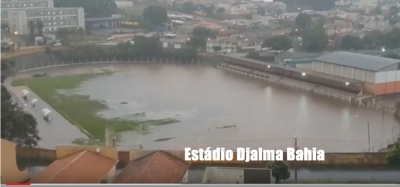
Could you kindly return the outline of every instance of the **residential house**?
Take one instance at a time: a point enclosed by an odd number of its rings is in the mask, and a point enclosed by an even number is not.
[[[272,35],[284,35],[289,34],[293,31],[292,30],[291,28],[286,28],[288,29],[282,29],[274,30],[272,31]]]
[[[347,33],[349,33],[353,31],[353,27],[351,22],[347,22],[342,20],[334,20],[333,22],[329,22],[324,25],[325,31],[328,36],[330,36],[334,34]]]
[[[294,12],[296,13],[285,13],[278,15],[278,18],[282,20],[293,20],[297,17],[299,13]]]
[[[216,5],[215,3],[215,8],[218,9],[219,8],[223,8],[227,14],[228,13],[232,10],[231,9],[232,5],[228,3],[217,3]]]
[[[268,14],[275,15],[279,15],[287,12],[287,8],[285,3],[281,2],[270,2],[266,3],[266,10]]]
[[[20,169],[17,162],[16,153],[16,144],[7,140],[3,139],[1,139],[1,180],[2,184],[9,183],[16,183],[25,182],[29,177],[28,169],[24,168]]]
[[[189,38],[162,38],[161,40],[163,47],[163,48],[168,49],[177,49],[184,48],[182,47],[186,44],[186,40],[187,42]]]
[[[238,40],[237,36],[233,35],[225,37],[220,37],[215,40],[211,39],[211,40],[207,42],[207,52],[214,52],[213,47],[214,46],[221,46],[221,52],[226,53],[236,53],[238,50]]]
[[[116,148],[112,147],[92,147],[70,146],[57,146],[56,149],[57,160],[53,162],[30,180],[30,183],[90,183],[92,184],[105,182],[109,182],[115,174],[118,155]]]
[[[377,16],[364,16],[361,21],[358,22],[364,26],[363,29],[366,30],[381,30],[390,25],[388,20],[384,20],[383,17]]]
[[[207,167],[204,173],[202,183],[205,184],[262,184],[266,184],[273,183],[272,170],[265,168],[244,168],[224,167]]]
[[[249,26],[250,27],[268,26],[269,26],[271,22],[272,23],[277,22],[279,19],[275,17],[271,16],[259,16],[261,17],[256,17],[252,20],[250,21]]]
[[[119,8],[125,8],[132,7],[134,6],[132,1],[114,1],[118,9]]]
[[[231,7],[231,9],[230,13],[233,14],[238,14],[242,15],[249,14],[257,14],[257,12],[258,6],[256,4],[250,3],[246,3],[248,4],[241,4]]]
[[[169,153],[159,150],[129,162],[127,166],[116,176],[112,182],[113,183],[164,183],[162,184],[171,183],[188,183],[188,171],[190,164],[179,158]]]
[[[252,50],[257,51],[261,50],[264,39],[263,37],[253,36],[249,36],[251,35],[247,36],[239,37],[237,42],[237,46],[240,47],[242,53],[243,52],[247,52]]]
[[[232,7],[230,10],[230,14],[235,15],[246,15],[251,13],[247,10],[243,8],[237,7]]]

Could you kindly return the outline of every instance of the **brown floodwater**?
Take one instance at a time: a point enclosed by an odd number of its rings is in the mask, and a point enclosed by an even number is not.
[[[110,108],[97,114],[105,118],[119,118],[141,120],[150,120],[172,118],[179,120],[178,123],[164,125],[143,127],[143,132],[125,132],[117,135],[117,146],[124,148],[136,148],[140,145],[147,149],[180,149],[187,146],[194,147],[224,147],[233,149],[237,147],[260,147],[274,149],[283,149],[294,146],[294,138],[297,137],[298,147],[316,147],[330,152],[375,151],[386,146],[394,140],[399,134],[399,124],[391,114],[384,113],[380,110],[369,109],[349,105],[348,103],[281,86],[241,75],[209,67],[191,65],[186,66],[158,64],[144,65],[106,65],[114,67],[115,73],[109,76],[103,76],[84,82],[73,94],[81,94],[90,95],[90,98],[104,102]],[[88,66],[82,67],[77,66],[68,68],[45,70],[50,74],[60,74],[74,72],[93,71],[93,67]],[[369,123],[370,141],[368,141],[368,125]]]

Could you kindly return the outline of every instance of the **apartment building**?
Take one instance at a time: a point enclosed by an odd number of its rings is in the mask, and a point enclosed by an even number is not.
[[[9,23],[11,33],[12,32],[17,32],[23,35],[29,33],[28,22],[31,20],[35,21],[40,20],[43,22],[44,27],[42,32],[52,32],[56,31],[60,28],[81,28],[85,29],[84,9],[81,7],[79,8],[47,8],[41,9],[19,10],[12,10],[8,11]]]
[[[8,24],[8,11],[11,10],[25,10],[34,9],[53,8],[54,6],[54,4],[52,0],[1,0],[1,24]]]

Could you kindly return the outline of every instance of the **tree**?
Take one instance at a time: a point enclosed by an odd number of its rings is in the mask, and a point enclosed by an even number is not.
[[[164,8],[160,6],[156,5],[151,5],[147,7],[146,7],[143,12],[143,18],[144,20],[148,20],[155,25],[161,25],[167,22],[168,20],[167,10]]]
[[[261,7],[257,7],[257,14],[260,15],[265,16],[266,10],[265,12],[265,8]]]
[[[381,56],[388,58],[396,59],[400,59],[400,55],[398,54],[392,53],[388,53],[390,54],[383,55]]]
[[[191,47],[184,47],[186,48],[182,48],[178,50],[177,51],[177,56],[179,59],[186,60],[192,60],[197,58],[197,53],[196,49],[195,49]]]
[[[192,32],[192,35],[208,38],[216,38],[217,34],[217,33],[212,30],[206,28],[204,27],[198,26],[194,28]]]
[[[393,147],[389,153],[388,153],[386,157],[386,161],[387,165],[394,167],[399,167],[400,165],[400,145],[399,143],[395,143],[393,146]]]
[[[68,32],[69,32],[67,28],[59,28],[56,33],[56,36],[61,39],[64,40],[68,40]]]
[[[289,50],[292,46],[292,42],[291,41],[287,36],[282,35],[278,35],[276,36],[275,36],[265,39],[262,45],[263,49],[264,47],[274,50],[276,54],[279,51],[285,51]]]
[[[32,115],[27,113],[23,111],[24,110],[12,101],[11,95],[6,88],[2,84],[1,89],[1,113],[2,111],[1,120],[1,138],[11,141],[15,143],[20,146],[35,147],[40,139],[38,135],[37,124],[36,119]]]
[[[272,170],[272,175],[275,179],[276,183],[280,183],[282,181],[286,180],[290,177],[289,164],[286,163],[282,161],[274,161],[267,165],[269,166],[266,166]]]
[[[218,52],[222,50],[222,47],[220,46],[213,46],[213,50],[216,52]]]
[[[245,15],[245,18],[249,20],[250,20],[254,17],[250,14],[246,14],[248,15]]]
[[[364,46],[362,40],[358,37],[351,35],[347,35],[342,38],[341,47],[341,49],[346,50],[359,50],[364,48]]]
[[[38,32],[39,36],[43,36],[43,30],[44,26],[42,21],[41,20],[37,20],[35,25]]]
[[[218,7],[220,8],[217,8],[216,13],[219,14],[223,14],[225,11],[226,10],[222,7]]]
[[[328,37],[326,34],[324,29],[316,26],[312,27],[314,28],[309,28],[304,31],[303,33],[302,48],[309,52],[320,52],[324,51],[329,41]]]
[[[296,24],[301,28],[303,28],[303,29],[308,27],[311,26],[312,22],[312,20],[310,16],[306,14],[299,14],[295,19]]]
[[[28,25],[27,25],[30,31],[30,35],[33,36],[34,36],[35,31],[34,33],[35,29],[35,24],[33,20],[29,20],[28,23]]]
[[[116,14],[117,12],[117,8],[116,3],[112,0],[66,0],[68,1],[62,0],[54,0],[54,7],[83,7],[84,9],[85,14],[85,18],[106,17],[111,17],[112,14]]]
[[[247,58],[258,59],[260,58],[260,56],[259,52],[255,51],[252,50],[251,52],[250,50],[246,56]]]
[[[373,49],[374,49],[383,45],[382,40],[383,42],[383,33],[379,30],[374,30],[367,33],[366,34],[363,38],[362,40],[363,44],[366,48]]]
[[[383,40],[383,44],[386,48],[390,49],[399,48],[400,46],[400,29],[398,28],[394,28],[396,29],[393,29],[384,35]]]
[[[190,14],[197,10],[198,10],[198,6],[194,3],[191,1],[185,1],[187,2],[183,3],[181,10],[181,11],[185,13]]]
[[[197,50],[205,50],[206,46],[207,46],[207,42],[206,38],[205,38],[202,36],[193,35],[193,36],[188,39],[190,40],[187,40],[186,44],[191,47]]]

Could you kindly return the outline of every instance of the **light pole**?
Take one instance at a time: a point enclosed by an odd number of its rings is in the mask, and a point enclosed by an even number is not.
[[[13,43],[13,51],[15,52],[17,48],[17,39],[18,31],[16,31],[14,32]]]

